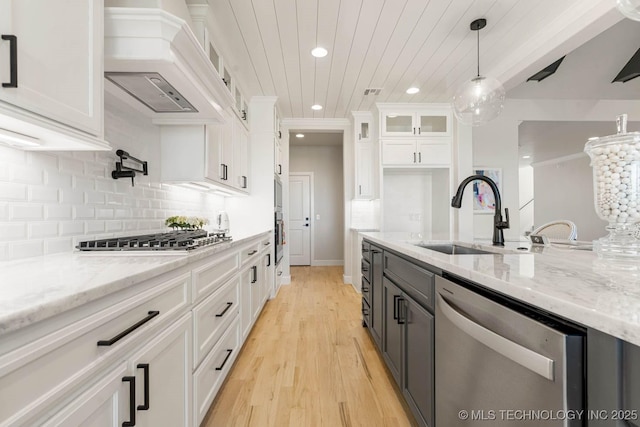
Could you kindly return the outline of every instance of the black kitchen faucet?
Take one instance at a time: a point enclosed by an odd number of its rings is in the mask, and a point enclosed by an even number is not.
[[[509,222],[509,217],[508,208],[505,208],[506,221],[503,221],[501,210],[501,197],[497,186],[493,180],[483,175],[473,175],[464,179],[460,184],[455,195],[452,199],[451,206],[455,208],[460,208],[462,203],[462,198],[465,187],[472,181],[479,180],[486,182],[490,187],[493,193],[495,201],[494,229],[492,242],[494,246],[504,246],[504,238],[503,229],[507,229],[510,227]]]

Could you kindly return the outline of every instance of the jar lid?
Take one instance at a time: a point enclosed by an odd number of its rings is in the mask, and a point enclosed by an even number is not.
[[[628,143],[626,144],[640,142],[640,132],[626,132],[627,120],[627,114],[624,114],[616,117],[616,123],[618,132],[617,134],[600,137],[589,138],[588,142],[585,144],[584,151],[586,152],[597,147],[602,147],[610,145]]]

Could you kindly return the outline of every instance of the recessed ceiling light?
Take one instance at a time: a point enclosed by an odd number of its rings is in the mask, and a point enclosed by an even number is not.
[[[525,155],[521,157],[524,159],[528,159],[532,156],[528,155]]]
[[[325,57],[328,53],[329,52],[325,49],[321,47],[315,47],[311,52],[311,54],[315,57],[320,58]]]
[[[297,138],[304,138],[305,135],[300,133],[299,133],[295,135]]]
[[[415,87],[411,87],[406,90],[407,95],[408,94],[415,94],[419,92],[420,90],[419,88]]]
[[[323,107],[321,105],[317,104],[313,105],[310,107],[314,110],[322,110]]]

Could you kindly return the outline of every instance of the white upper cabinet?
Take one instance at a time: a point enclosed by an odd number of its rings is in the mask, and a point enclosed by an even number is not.
[[[451,141],[447,138],[430,138],[432,139],[409,140],[411,139],[382,140],[382,160],[383,166],[408,166],[431,167],[447,167],[451,165]]]
[[[35,147],[22,147],[28,149],[109,149],[108,145],[101,139],[103,134],[103,1],[99,0],[0,0],[0,82],[0,128],[34,138]],[[70,133],[71,140],[66,143],[52,134]]]
[[[381,128],[380,130],[382,137],[396,137],[401,136],[420,137],[451,136],[451,112],[449,107],[418,108],[414,107],[406,107],[403,103],[401,107],[384,106],[384,104],[378,104],[380,111]]]

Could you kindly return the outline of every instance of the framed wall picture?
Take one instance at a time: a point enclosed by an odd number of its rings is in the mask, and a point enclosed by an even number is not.
[[[473,209],[474,213],[489,214],[495,214],[495,201],[493,193],[489,185],[483,181],[477,180],[473,182]],[[482,175],[494,180],[502,197],[502,169],[496,168],[474,167],[474,173],[478,175]]]

